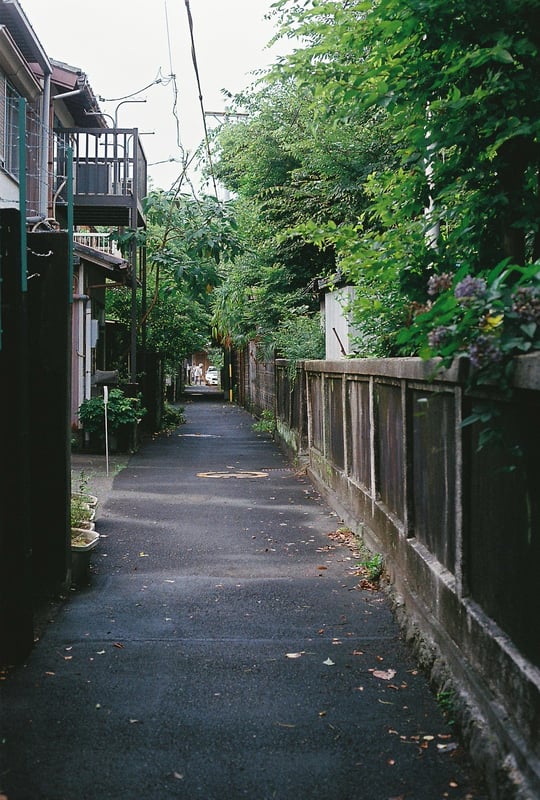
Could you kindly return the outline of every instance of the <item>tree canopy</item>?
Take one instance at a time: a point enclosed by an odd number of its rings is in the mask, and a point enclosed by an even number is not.
[[[389,333],[390,353],[396,349],[398,328],[411,322],[411,309],[428,301],[427,282],[430,275],[464,270],[473,275],[491,271],[502,260],[520,266],[536,261],[540,254],[539,222],[540,32],[537,0],[484,0],[474,4],[463,0],[393,0],[334,2],[281,0],[273,5],[284,35],[297,36],[302,45],[276,68],[274,76],[293,76],[300,87],[310,87],[318,103],[313,108],[335,124],[356,120],[380,108],[382,128],[396,146],[399,158],[398,168],[372,172],[364,188],[371,201],[355,226],[336,226],[331,218],[322,226],[313,220],[307,231],[314,242],[336,245],[340,267],[360,289],[357,310],[358,323],[372,325],[382,321],[381,332]],[[378,316],[377,306],[385,297],[388,301]]]
[[[540,140],[540,30],[537,0],[485,0],[472,4],[466,0],[302,0],[277,0],[272,7],[282,35],[294,38],[295,50],[276,64],[264,83],[236,101],[248,111],[248,121],[222,127],[218,140],[217,174],[255,221],[260,241],[252,240],[252,268],[257,272],[262,251],[274,265],[279,261],[293,288],[336,272],[357,288],[353,315],[358,328],[357,355],[436,354],[440,350],[428,333],[439,321],[454,335],[453,352],[467,351],[484,332],[481,319],[461,314],[461,304],[434,301],[428,290],[430,277],[448,276],[439,289],[452,295],[463,276],[481,276],[497,295],[503,280],[508,303],[513,304],[511,284],[529,285],[535,300],[540,290],[535,264],[540,255]],[[527,320],[517,350],[537,347],[538,335]],[[502,344],[501,331],[491,326],[492,345]],[[458,317],[448,319],[450,306]]]
[[[303,343],[306,356],[320,354],[320,339],[307,321],[317,319],[319,281],[343,279],[356,288],[352,313],[358,330],[356,356],[472,354],[480,349],[490,363],[539,347],[540,299],[540,168],[540,31],[537,0],[276,0],[271,8],[280,36],[291,36],[296,47],[248,91],[233,99],[234,114],[212,134],[213,175],[233,196],[228,203],[155,192],[149,199],[149,247],[151,267],[159,277],[148,303],[148,314],[172,295],[198,304],[202,317],[210,314],[219,338],[241,345],[250,338],[287,356],[288,342]],[[472,303],[461,301],[464,286],[487,287]]]
[[[315,314],[319,306],[318,281],[337,272],[335,242],[323,243],[306,234],[307,228],[318,224],[353,225],[368,204],[366,189],[368,176],[378,165],[395,163],[395,149],[382,130],[379,111],[365,113],[362,117],[336,125],[323,110],[314,111],[318,103],[312,88],[299,86],[295,79],[277,77],[272,82],[235,99],[238,106],[248,110],[247,119],[223,126],[218,132],[216,142],[215,171],[219,180],[234,194],[239,226],[244,240],[244,253],[226,273],[226,279],[216,295],[216,312],[219,325],[230,332],[235,340],[255,338],[269,346],[278,346],[277,330],[290,331],[290,319],[298,319],[298,334],[305,341],[306,357],[322,356],[320,335],[316,344],[306,341],[306,332],[316,330],[305,323],[304,317]]]

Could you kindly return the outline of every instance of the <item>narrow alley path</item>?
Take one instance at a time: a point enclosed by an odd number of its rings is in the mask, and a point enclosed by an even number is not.
[[[186,423],[173,434],[145,444],[116,477],[106,501],[98,510],[97,529],[103,536],[94,555],[91,585],[72,593],[47,626],[26,665],[11,672],[0,685],[0,791],[11,800],[239,800],[425,800],[477,798],[466,762],[438,705],[404,646],[384,595],[358,586],[354,557],[348,547],[328,535],[339,528],[339,519],[324,505],[305,476],[294,472],[270,438],[252,432],[252,417],[239,408],[209,397],[185,403]]]

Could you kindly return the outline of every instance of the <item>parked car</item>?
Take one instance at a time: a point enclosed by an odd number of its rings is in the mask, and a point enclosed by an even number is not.
[[[209,366],[206,372],[205,379],[207,385],[219,385],[219,373],[217,367],[213,366]]]

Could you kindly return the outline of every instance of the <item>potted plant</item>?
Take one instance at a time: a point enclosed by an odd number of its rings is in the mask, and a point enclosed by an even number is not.
[[[88,479],[83,470],[80,471],[79,478],[78,487],[76,491],[72,490],[71,497],[80,499],[92,509],[96,509],[98,501],[97,497],[89,492],[88,487]],[[73,478],[72,480],[72,487],[73,485]]]
[[[108,432],[111,436],[111,449],[115,449],[113,441],[118,435],[120,439],[123,433],[126,440],[118,449],[123,450],[132,449],[134,434],[137,425],[145,414],[146,410],[142,405],[140,396],[134,397],[127,397],[121,388],[114,388],[108,392],[107,415]],[[97,439],[102,447],[105,436],[105,404],[103,396],[95,396],[83,401],[79,408],[79,418],[85,433],[91,438]]]
[[[72,571],[72,579],[75,584],[88,582],[91,552],[98,543],[99,535],[95,529],[95,510],[78,494],[72,494],[70,506]]]

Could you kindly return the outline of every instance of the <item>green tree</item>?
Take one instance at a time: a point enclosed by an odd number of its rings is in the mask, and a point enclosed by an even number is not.
[[[226,280],[216,295],[216,323],[237,342],[257,338],[267,351],[278,345],[276,334],[280,324],[316,311],[318,307],[317,280],[337,271],[334,242],[324,242],[306,234],[307,229],[330,218],[333,224],[355,223],[368,204],[367,180],[375,165],[395,163],[395,155],[387,136],[382,135],[379,112],[368,112],[361,119],[336,124],[320,109],[312,88],[299,87],[292,78],[282,81],[278,77],[269,85],[237,98],[236,103],[247,112],[247,120],[224,125],[217,133],[215,171],[220,181],[237,196],[236,208],[244,242],[244,254],[227,272]],[[313,349],[315,341],[305,339],[306,354]],[[303,337],[309,326],[300,325],[298,333]]]
[[[295,35],[304,43],[276,68],[280,81],[292,75],[301,87],[309,87],[317,101],[313,111],[325,109],[329,119],[351,123],[370,111],[381,110],[381,126],[399,150],[399,167],[374,171],[365,187],[371,201],[356,225],[334,225],[335,221],[312,219],[304,233],[322,246],[335,246],[339,267],[359,287],[356,324],[379,328],[387,339],[388,353],[396,350],[395,335],[400,326],[410,323],[415,304],[425,304],[428,275],[465,268],[473,275],[488,271],[505,258],[521,266],[539,256],[539,175],[540,81],[538,10],[537,0],[486,0],[472,4],[464,0],[393,0],[336,2],[279,0],[274,6],[284,35]]]
[[[224,262],[235,257],[239,249],[236,223],[229,206],[212,197],[199,198],[177,192],[155,191],[146,198],[147,230],[127,230],[114,236],[125,250],[134,242],[138,245],[147,244],[147,283],[144,297],[142,286],[137,293],[137,317],[141,322],[139,334],[141,338],[144,329],[146,350],[158,353],[164,358],[166,369],[174,372],[183,359],[195,350],[205,349],[211,338],[211,295],[221,279],[220,268]],[[128,325],[131,313],[131,298],[126,292],[110,289],[108,300],[108,307],[113,317]]]

